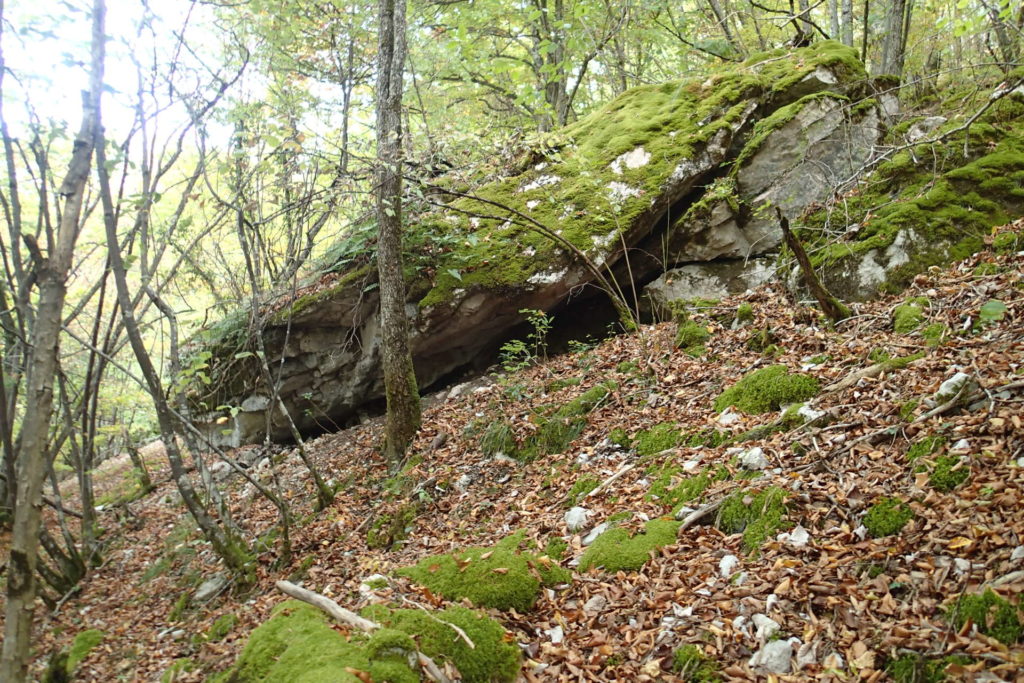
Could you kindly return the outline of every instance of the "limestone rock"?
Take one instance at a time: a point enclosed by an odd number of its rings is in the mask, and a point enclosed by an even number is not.
[[[208,601],[216,596],[225,589],[228,583],[228,579],[224,575],[218,574],[203,582],[197,589],[191,599],[191,604],[199,604]]]
[[[791,670],[791,660],[793,653],[793,646],[790,640],[778,640],[767,643],[750,658],[749,665],[753,668],[762,672],[780,674],[788,674]]]
[[[564,520],[569,531],[574,533],[586,525],[589,519],[591,514],[588,509],[578,506],[574,506],[564,514]]]

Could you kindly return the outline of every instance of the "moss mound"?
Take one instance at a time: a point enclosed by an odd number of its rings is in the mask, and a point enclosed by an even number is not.
[[[706,327],[692,320],[688,320],[679,324],[675,340],[676,347],[694,356],[702,354],[704,350],[704,343],[710,338],[711,334]]]
[[[646,522],[644,533],[631,536],[627,530],[620,527],[609,530],[599,536],[580,559],[579,571],[583,572],[593,567],[600,567],[609,572],[637,570],[649,560],[653,551],[676,542],[676,533],[681,523],[669,520],[657,519]]]
[[[417,649],[440,663],[450,661],[461,672],[462,680],[481,683],[514,680],[519,668],[519,651],[514,645],[506,642],[505,631],[497,622],[466,608],[452,607],[434,615],[438,621],[417,610],[394,610],[378,605],[367,609],[363,614],[386,627],[371,635],[355,632],[347,637],[333,628],[327,617],[319,609],[298,601],[287,601],[276,608],[268,621],[253,631],[236,664],[222,679],[226,683],[272,682],[307,683],[362,682],[361,675],[369,675],[375,682],[412,683],[421,679],[408,663],[408,654]],[[448,624],[453,624],[463,629],[477,647],[471,650]]]
[[[864,518],[862,523],[872,537],[879,538],[898,533],[914,516],[913,511],[902,501],[896,498],[887,498],[877,503],[870,508]]]
[[[908,450],[906,456],[909,462],[914,462],[919,459],[931,455],[936,452],[946,443],[946,439],[940,435],[928,435],[913,443]]]
[[[530,610],[538,598],[542,587],[570,581],[571,575],[551,561],[520,550],[525,532],[517,532],[492,547],[473,547],[455,553],[427,557],[414,566],[398,570],[398,574],[407,577],[449,600],[468,599],[477,606],[504,610],[513,609],[522,612]]]
[[[886,667],[886,671],[892,678],[895,683],[940,683],[947,680],[946,667],[952,664],[964,665],[970,663],[970,658],[960,655],[941,658],[930,658],[916,654],[907,654],[889,661]]]
[[[785,502],[786,493],[782,488],[771,487],[758,492],[748,491],[738,491],[725,500],[719,510],[716,526],[725,533],[743,533],[743,546],[749,553],[759,549],[765,541],[774,536],[781,528],[786,511]]]
[[[773,365],[750,373],[720,395],[714,402],[714,409],[719,413],[731,406],[749,414],[760,414],[779,409],[783,404],[796,403],[807,400],[818,394],[820,386],[817,380],[811,376],[797,373],[790,373],[785,365]]]
[[[963,596],[947,610],[947,616],[958,630],[962,628],[968,620],[975,624],[980,632],[996,639],[1008,646],[1018,642],[1024,634],[1020,619],[1020,605],[1014,605],[988,588],[984,593]]]

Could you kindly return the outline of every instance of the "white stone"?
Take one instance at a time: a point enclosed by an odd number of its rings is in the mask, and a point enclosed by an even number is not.
[[[564,639],[564,631],[560,625],[557,625],[552,628],[544,631],[550,638],[552,643],[557,645],[561,643]]]
[[[775,593],[769,595],[766,601],[765,611],[770,612],[778,603],[780,599]]]
[[[966,439],[962,438],[955,443],[951,448],[951,450],[956,451],[965,451],[970,449],[970,442]]]
[[[778,632],[781,627],[779,623],[764,614],[755,614],[752,619],[756,632],[755,637],[760,642],[767,642],[774,634]]]
[[[548,285],[562,281],[565,276],[568,272],[568,268],[557,271],[543,271],[536,273],[528,278],[527,282],[531,284]]]
[[[962,372],[957,372],[951,377],[943,382],[933,397],[937,404],[942,404],[950,400],[959,392],[964,385],[972,379],[969,374]]]
[[[364,578],[361,582],[358,588],[360,595],[363,599],[369,599],[375,597],[375,589],[369,584],[382,582],[387,583],[387,577],[380,574],[374,574]]]
[[[762,449],[759,446],[745,450],[739,454],[738,459],[741,466],[745,469],[755,471],[765,470],[770,464]]]
[[[243,400],[240,406],[241,410],[247,412],[257,412],[265,410],[270,403],[270,398],[262,395],[258,395],[254,394]]]
[[[815,643],[805,643],[799,647],[796,657],[797,659],[797,667],[800,669],[817,664],[816,645]]]
[[[219,461],[210,466],[209,470],[212,477],[217,481],[222,481],[230,476],[232,472],[231,466],[226,461]]]
[[[579,506],[575,506],[565,513],[564,518],[565,523],[570,532],[574,533],[586,525],[589,520],[591,514],[588,509]]]
[[[616,181],[611,181],[607,186],[610,200],[614,203],[621,203],[627,199],[633,197],[639,197],[643,192],[641,189],[632,187],[624,183]]]
[[[784,532],[778,535],[777,540],[793,547],[801,548],[807,546],[810,540],[810,534],[800,525],[789,532]]]
[[[753,668],[760,671],[779,674],[786,674],[790,672],[791,668],[790,660],[793,653],[792,643],[788,640],[779,640],[766,643],[749,661],[749,665]]]
[[[1010,556],[1010,560],[1014,562],[1019,561],[1024,558],[1024,545],[1015,547]]]
[[[606,608],[608,601],[603,595],[594,595],[584,604],[583,609],[585,613],[592,614],[600,613]]]
[[[729,578],[733,573],[734,569],[738,566],[740,562],[737,556],[729,554],[721,558],[719,565],[719,573],[724,578]]]
[[[826,656],[823,662],[823,665],[826,671],[830,670],[837,671],[842,671],[845,667],[845,663],[843,658],[838,652],[834,652]]]
[[[595,527],[583,537],[582,542],[583,546],[589,546],[602,534],[611,526],[607,522],[603,522]]]
[[[529,210],[533,210],[534,209],[540,204],[540,200],[531,200],[526,203],[526,205]]]
[[[561,177],[554,175],[542,175],[526,185],[519,189],[519,193],[526,192],[550,185],[556,184],[561,181]]]
[[[958,574],[962,574],[971,570],[971,562],[963,558],[955,558],[954,561],[955,569]]]
[[[220,593],[228,585],[228,580],[225,576],[218,574],[203,582],[197,589],[193,595],[192,600],[192,604],[205,602],[211,599]]]
[[[734,411],[731,406],[719,415],[717,419],[718,423],[723,426],[730,426],[742,420],[742,416]]]
[[[623,166],[629,169],[634,169],[642,167],[649,163],[651,156],[642,145],[629,152],[624,153],[618,157],[610,164],[610,168],[613,173],[617,175],[621,175],[623,171]]]
[[[808,405],[804,404],[796,412],[807,422],[812,422],[826,415],[826,411],[814,409]]]

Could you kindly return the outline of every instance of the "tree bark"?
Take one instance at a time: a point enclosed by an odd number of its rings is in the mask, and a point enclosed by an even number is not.
[[[402,457],[420,425],[420,403],[410,348],[408,319],[405,309],[406,292],[402,260],[402,129],[401,121],[402,80],[406,47],[405,34],[405,0],[379,0],[378,76],[376,98],[377,140],[376,196],[376,213],[379,232],[377,262],[380,287],[380,307],[382,338],[382,358],[387,408],[384,451],[389,460],[397,461]]]
[[[874,75],[889,75],[902,76],[904,58],[905,36],[905,29],[909,22],[909,11],[908,0],[890,0],[890,4],[886,13],[884,33],[882,40],[882,50],[881,55],[873,70]]]
[[[53,407],[53,388],[67,279],[80,229],[79,221],[98,129],[105,51],[105,0],[95,0],[92,12],[92,39],[89,90],[83,98],[83,120],[74,143],[68,171],[59,191],[64,204],[56,234],[47,234],[47,255],[36,260],[38,292],[37,313],[31,338],[25,407],[20,430],[21,443],[16,466],[17,493],[8,567],[4,641],[0,664],[0,680],[15,683],[26,681],[36,592],[43,484],[51,456],[46,447]]]
[[[851,315],[851,310],[834,296],[822,285],[815,272],[808,256],[802,245],[791,232],[788,219],[783,215],[780,209],[776,206],[776,214],[780,223],[786,245],[792,250],[801,268],[805,284],[818,301],[822,310],[835,324]]]
[[[853,0],[841,0],[841,40],[843,44],[852,47],[854,46],[853,27]]]

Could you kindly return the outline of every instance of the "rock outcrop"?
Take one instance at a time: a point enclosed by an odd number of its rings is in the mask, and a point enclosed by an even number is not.
[[[528,148],[509,169],[471,181],[444,179],[439,190],[449,201],[445,208],[415,217],[409,227],[407,275],[414,361],[421,389],[493,350],[522,319],[520,309],[556,310],[597,282],[595,269],[642,285],[658,277],[649,290],[652,300],[695,296],[693,286],[680,295],[681,283],[704,281],[698,297],[713,298],[762,283],[776,271],[770,256],[780,243],[773,207],[794,220],[850,182],[872,154],[880,133],[880,109],[868,96],[867,76],[852,50],[832,41],[806,48],[761,55],[703,80],[686,80],[632,89],[578,122]],[[257,367],[252,341],[239,326],[226,325],[200,339],[209,356],[211,383],[192,394],[193,409],[213,441],[230,446],[258,440],[269,426],[274,439],[289,436],[288,414],[301,432],[330,429],[349,421],[363,405],[383,398],[376,277],[369,247],[339,249],[348,256],[326,265],[327,274],[265,306],[263,341],[280,401],[276,407]],[[848,256],[832,251],[818,258],[844,272],[850,269]],[[867,248],[857,248],[862,264],[875,257]],[[898,235],[878,248],[895,249]]]

